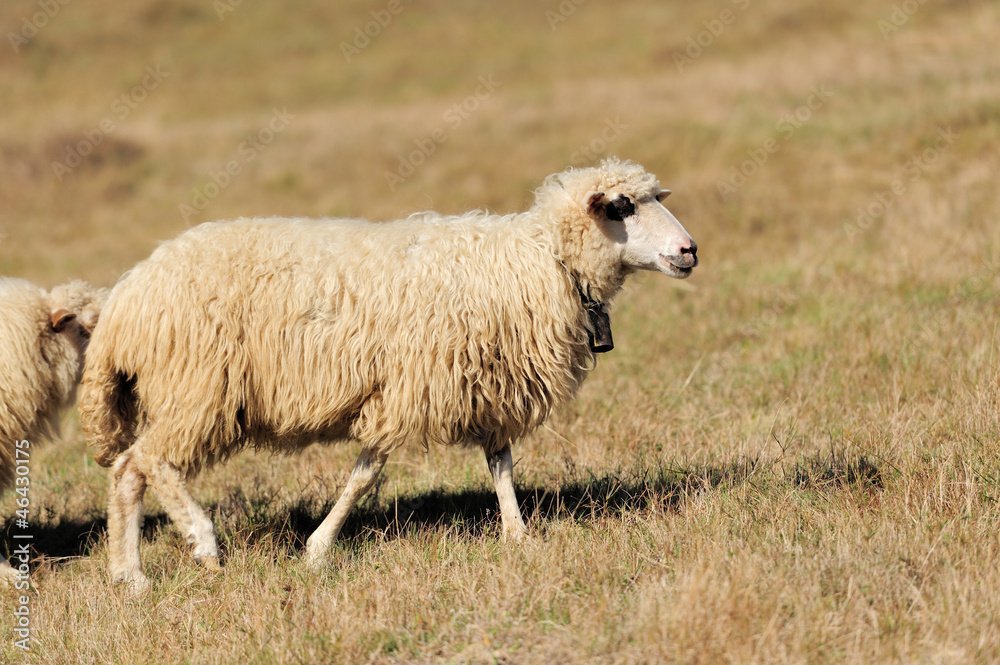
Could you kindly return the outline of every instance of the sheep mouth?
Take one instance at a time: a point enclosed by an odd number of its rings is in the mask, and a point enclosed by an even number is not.
[[[689,277],[692,273],[694,268],[698,263],[697,257],[693,256],[685,256],[681,257],[673,256],[666,256],[660,253],[659,260],[662,271],[671,276],[683,279]]]

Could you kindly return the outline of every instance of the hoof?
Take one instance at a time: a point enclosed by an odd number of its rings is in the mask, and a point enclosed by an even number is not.
[[[196,559],[197,562],[207,570],[213,572],[222,573],[222,567],[217,556],[206,556]]]
[[[18,578],[18,572],[10,566],[4,566],[0,565],[0,589],[7,587],[14,587],[15,584]]]
[[[307,547],[302,559],[306,566],[315,571],[322,569],[329,563],[329,554],[327,550],[322,550],[318,548],[311,549]]]
[[[140,597],[144,596],[150,592],[152,586],[150,580],[144,575],[140,573],[136,576],[130,578],[118,577],[114,578],[114,583],[124,585],[126,593],[132,597]]]
[[[128,593],[134,597],[143,597],[151,591],[151,582],[147,577],[141,576],[130,581],[128,587]]]
[[[323,567],[328,563],[330,546],[320,541],[311,539],[307,541],[303,559],[307,566],[314,570],[317,570]]]
[[[509,528],[504,528],[502,536],[503,541],[509,543],[516,543],[530,541],[532,537],[525,527],[521,526],[522,527]]]

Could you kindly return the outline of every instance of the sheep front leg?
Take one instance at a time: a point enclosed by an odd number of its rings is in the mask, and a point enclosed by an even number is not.
[[[360,453],[346,487],[335,505],[328,515],[307,541],[305,559],[310,566],[317,567],[325,561],[329,550],[339,534],[351,510],[356,504],[374,485],[385,463],[387,456],[366,448]]]
[[[146,487],[146,476],[140,471],[133,458],[134,449],[125,452],[117,460],[112,470],[108,518],[109,569],[114,583],[127,583],[133,593],[142,593],[149,589],[150,583],[142,572],[139,548],[143,515],[143,498]]]
[[[510,446],[506,444],[503,448],[493,453],[486,453],[487,462],[493,479],[501,511],[504,540],[520,541],[528,535],[528,531],[522,517],[513,484],[513,464]]]

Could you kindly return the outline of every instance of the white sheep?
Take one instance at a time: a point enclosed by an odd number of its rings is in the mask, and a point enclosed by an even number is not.
[[[80,280],[56,287],[49,292],[27,281],[0,277],[0,492],[14,486],[26,504],[30,503],[30,473],[15,474],[15,469],[31,470],[31,458],[36,445],[59,434],[59,412],[74,401],[82,370],[85,351],[90,334],[97,322],[101,304],[107,295],[107,289],[94,289]],[[18,574],[6,560],[0,560],[0,580],[11,582]]]
[[[399,221],[374,224],[363,220],[249,219],[203,224],[162,245],[115,285],[93,338],[87,360],[80,403],[81,422],[101,464],[113,467],[109,515],[110,570],[113,580],[147,588],[139,554],[142,499],[147,483],[156,490],[166,511],[192,545],[194,558],[210,568],[218,569],[218,548],[211,521],[185,488],[185,479],[247,447],[292,452],[317,441],[358,440],[363,448],[341,498],[307,542],[305,557],[312,565],[323,561],[353,505],[371,488],[390,453],[405,443],[475,444],[484,450],[500,501],[504,538],[520,538],[527,531],[513,490],[511,444],[539,426],[556,406],[572,398],[594,363],[593,352],[611,348],[606,307],[631,272],[647,268],[685,279],[697,264],[697,245],[661,202],[669,194],[640,165],[609,159],[596,168],[572,169],[545,179],[529,212],[503,216],[475,212],[453,217],[424,212]]]

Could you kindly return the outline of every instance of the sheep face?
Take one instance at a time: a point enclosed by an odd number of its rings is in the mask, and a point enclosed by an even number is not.
[[[588,212],[606,236],[620,246],[622,264],[634,269],[656,270],[680,279],[687,278],[698,264],[697,245],[676,218],[662,205],[662,201],[670,194],[670,190],[659,190],[656,194],[638,199],[626,193],[606,192],[592,192],[588,195],[587,206]]]

